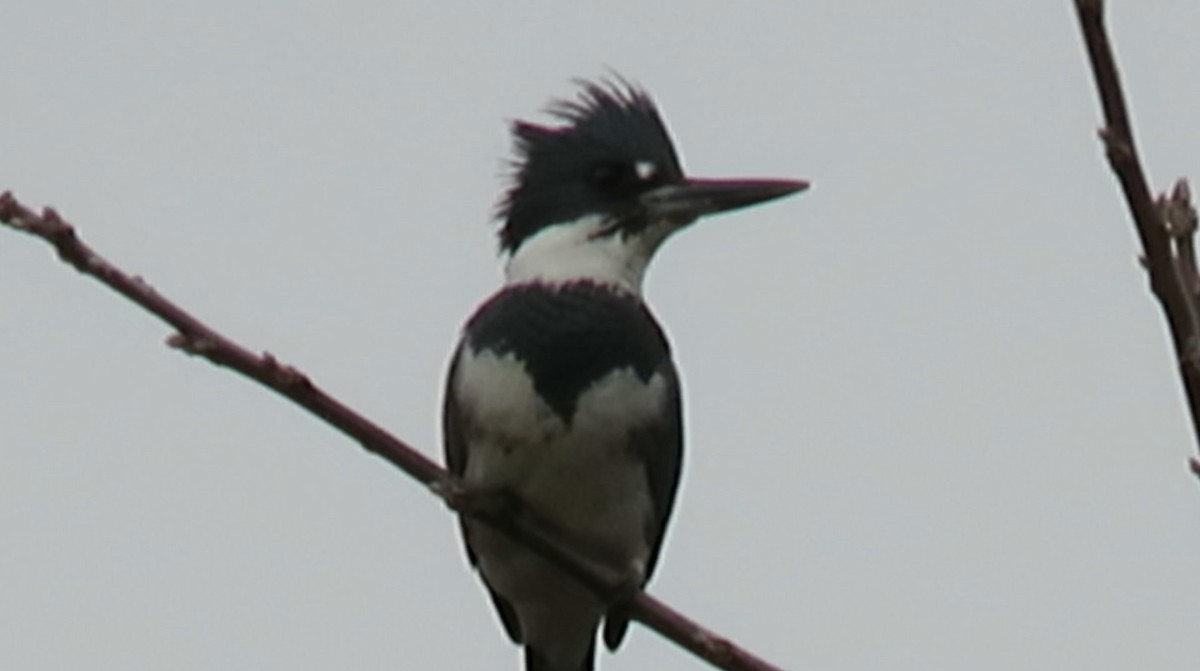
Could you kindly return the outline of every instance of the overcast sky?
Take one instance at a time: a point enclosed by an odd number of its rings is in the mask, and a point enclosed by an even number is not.
[[[1194,446],[1162,320],[1138,263],[1134,233],[1095,136],[1100,114],[1070,1],[914,2],[677,3],[21,2],[4,11],[0,185],[31,205],[54,204],[97,249],[230,336],[300,367],[324,387],[440,460],[437,420],[444,366],[461,322],[501,279],[490,217],[509,154],[506,119],[539,117],[549,98],[573,94],[570,78],[618,71],[654,94],[693,175],[811,178],[815,187],[800,197],[705,222],[668,243],[651,270],[646,293],[673,340],[686,387],[688,452],[682,491],[652,593],[788,670],[1195,669],[1200,600],[1200,484],[1185,468]],[[519,669],[519,661],[462,553],[451,515],[418,485],[313,418],[245,380],[163,346],[169,330],[134,306],[58,262],[39,240],[0,231],[0,669]],[[1115,3],[1109,16],[1149,175],[1159,189],[1185,173],[1200,177],[1198,3]],[[604,671],[703,668],[700,662],[637,625],[620,653],[599,659]]]

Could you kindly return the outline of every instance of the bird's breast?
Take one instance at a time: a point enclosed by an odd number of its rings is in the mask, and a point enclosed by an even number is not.
[[[616,369],[597,379],[578,395],[569,422],[555,412],[538,392],[523,362],[511,353],[465,350],[459,357],[455,386],[468,453],[464,477],[468,482],[509,489],[559,528],[577,530],[591,541],[618,546],[644,546],[644,530],[652,507],[644,464],[630,443],[634,431],[657,420],[666,407],[669,378],[657,373],[644,380],[631,368]]]
[[[460,474],[470,483],[508,489],[548,521],[588,542],[602,544],[630,559],[644,559],[648,553],[648,533],[656,520],[646,465],[645,429],[674,419],[678,394],[667,342],[656,321],[637,297],[601,284],[581,282],[550,286],[535,284],[507,287],[484,304],[468,322],[452,370],[449,388],[460,445]]]

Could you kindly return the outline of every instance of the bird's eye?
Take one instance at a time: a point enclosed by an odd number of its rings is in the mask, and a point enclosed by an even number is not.
[[[650,183],[657,179],[658,175],[658,167],[654,162],[642,160],[634,163],[634,170],[638,179],[643,182]]]
[[[590,177],[591,183],[596,187],[607,190],[616,190],[620,189],[637,190],[655,183],[658,176],[657,167],[652,161],[638,161],[633,163],[613,162],[604,163],[595,167]]]

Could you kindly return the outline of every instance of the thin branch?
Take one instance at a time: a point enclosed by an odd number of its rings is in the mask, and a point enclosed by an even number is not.
[[[1196,230],[1196,215],[1185,181],[1177,182],[1170,196],[1152,198],[1136,149],[1130,120],[1115,60],[1104,23],[1104,0],[1074,0],[1106,124],[1100,133],[1110,165],[1120,184],[1142,245],[1144,263],[1149,275],[1151,290],[1160,303],[1169,326],[1196,438],[1200,444],[1200,296],[1200,279],[1197,275],[1193,240]],[[1200,464],[1193,459],[1191,469],[1200,477]]]
[[[521,511],[519,506],[480,506],[470,490],[437,464],[316,386],[303,372],[281,363],[268,353],[256,354],[214,330],[151,288],[142,278],[128,274],[114,266],[79,239],[73,227],[48,207],[39,215],[17,201],[8,191],[0,195],[0,222],[49,242],[62,260],[114,290],[170,325],[177,332],[166,340],[169,345],[223,367],[230,368],[293,401],[425,485],[460,514],[477,519],[502,531],[551,561],[608,602],[626,590],[619,573],[563,542],[552,530]],[[643,591],[635,596],[630,606],[630,616],[717,667],[729,671],[782,671],[703,627]]]

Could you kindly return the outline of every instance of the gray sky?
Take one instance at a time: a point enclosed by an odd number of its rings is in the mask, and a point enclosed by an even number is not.
[[[55,204],[100,251],[245,345],[270,351],[430,454],[440,454],[436,425],[443,368],[460,322],[500,279],[489,217],[509,148],[504,119],[536,116],[550,97],[572,94],[569,78],[617,70],[653,92],[694,175],[808,177],[816,186],[801,197],[706,222],[669,243],[652,269],[646,291],[674,342],[686,386],[689,451],[680,501],[652,593],[787,669],[1193,669],[1200,604],[1200,486],[1184,467],[1193,446],[1162,321],[1137,262],[1133,232],[1094,135],[1100,115],[1069,0],[943,1],[892,3],[597,3],[162,3],[16,2],[5,13],[0,183],[31,205]],[[40,242],[0,230],[0,669],[518,669],[519,661],[463,557],[451,517],[420,487],[303,412],[237,377],[163,347],[167,329],[120,298],[58,263]],[[1198,169],[1196,2],[1116,3],[1109,14],[1148,169],[1157,187]],[[599,660],[604,670],[702,668],[689,656],[637,626],[619,654]]]

